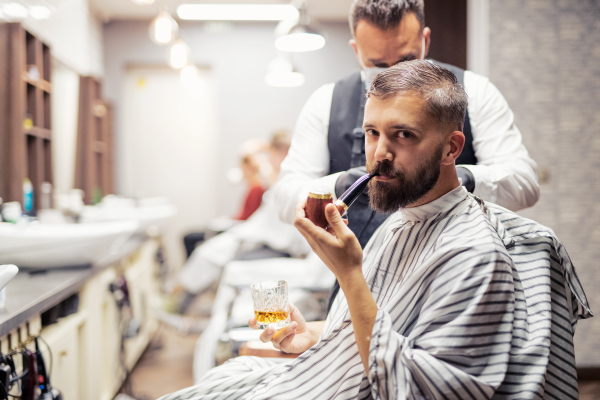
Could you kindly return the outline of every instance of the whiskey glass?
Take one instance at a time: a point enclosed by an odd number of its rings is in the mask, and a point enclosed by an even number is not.
[[[251,285],[251,291],[254,307],[255,318],[258,324],[258,329],[264,329],[271,327],[277,330],[288,326],[290,322],[288,295],[288,289],[286,281],[280,280],[278,281],[269,281],[257,283]]]

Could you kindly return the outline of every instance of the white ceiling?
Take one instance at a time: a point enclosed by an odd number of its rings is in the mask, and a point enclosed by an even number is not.
[[[290,1],[282,0],[205,0],[201,1],[195,0],[155,0],[154,4],[150,5],[138,5],[130,0],[89,0],[92,8],[104,21],[117,20],[148,20],[153,18],[158,12],[161,5],[168,4],[172,15],[176,18],[176,8],[179,4],[186,3],[234,4],[286,4]],[[308,11],[310,15],[321,21],[346,21],[350,5],[353,0],[308,0]]]

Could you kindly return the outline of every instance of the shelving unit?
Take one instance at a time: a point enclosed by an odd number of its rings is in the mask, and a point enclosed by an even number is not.
[[[112,110],[111,106],[102,99],[102,90],[100,82],[94,78],[89,76],[80,78],[79,107],[76,172],[75,187],[84,190],[84,200],[85,204],[91,204],[100,197],[111,194],[113,190],[112,171],[112,142],[111,138]]]
[[[5,201],[20,201],[23,205],[23,181],[28,178],[32,183],[34,191],[34,211],[41,207],[41,187],[44,182],[52,183],[52,168],[51,97],[52,90],[51,79],[51,67],[52,62],[50,48],[26,30],[18,23],[0,24],[0,67],[0,144],[0,196]]]

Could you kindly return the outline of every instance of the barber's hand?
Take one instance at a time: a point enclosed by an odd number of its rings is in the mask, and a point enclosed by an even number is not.
[[[462,181],[462,185],[466,188],[468,192],[473,193],[473,192],[475,188],[476,184],[474,176],[471,171],[466,168],[457,165],[456,169],[457,175]]]
[[[294,223],[295,226],[306,239],[313,250],[329,268],[340,282],[345,278],[358,272],[362,277],[362,249],[358,240],[355,235],[348,227],[333,204],[328,204],[325,210],[325,215],[330,225],[331,229],[335,235],[331,235],[315,225],[306,217],[302,202],[296,208],[296,217]]]
[[[301,353],[307,350],[315,344],[318,339],[318,334],[315,338],[315,333],[308,329],[306,321],[298,309],[290,302],[290,316],[291,322],[287,327],[283,328],[276,332],[274,328],[270,327],[264,330],[260,336],[260,340],[265,343],[271,341],[274,347],[288,353]],[[249,326],[254,329],[258,329],[258,325],[256,319],[252,318],[247,322]]]

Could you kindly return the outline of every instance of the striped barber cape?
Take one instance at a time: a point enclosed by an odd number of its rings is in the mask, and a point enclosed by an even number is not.
[[[572,337],[578,317],[592,316],[582,289],[565,249],[550,230],[500,207],[484,203],[459,187],[430,203],[393,213],[376,232],[364,251],[363,272],[379,308],[371,339],[368,376],[364,370],[356,344],[345,294],[341,291],[336,297],[319,342],[290,363],[280,364],[254,357],[239,357],[209,371],[197,385],[166,396],[160,400],[201,399],[491,399],[578,398]]]

